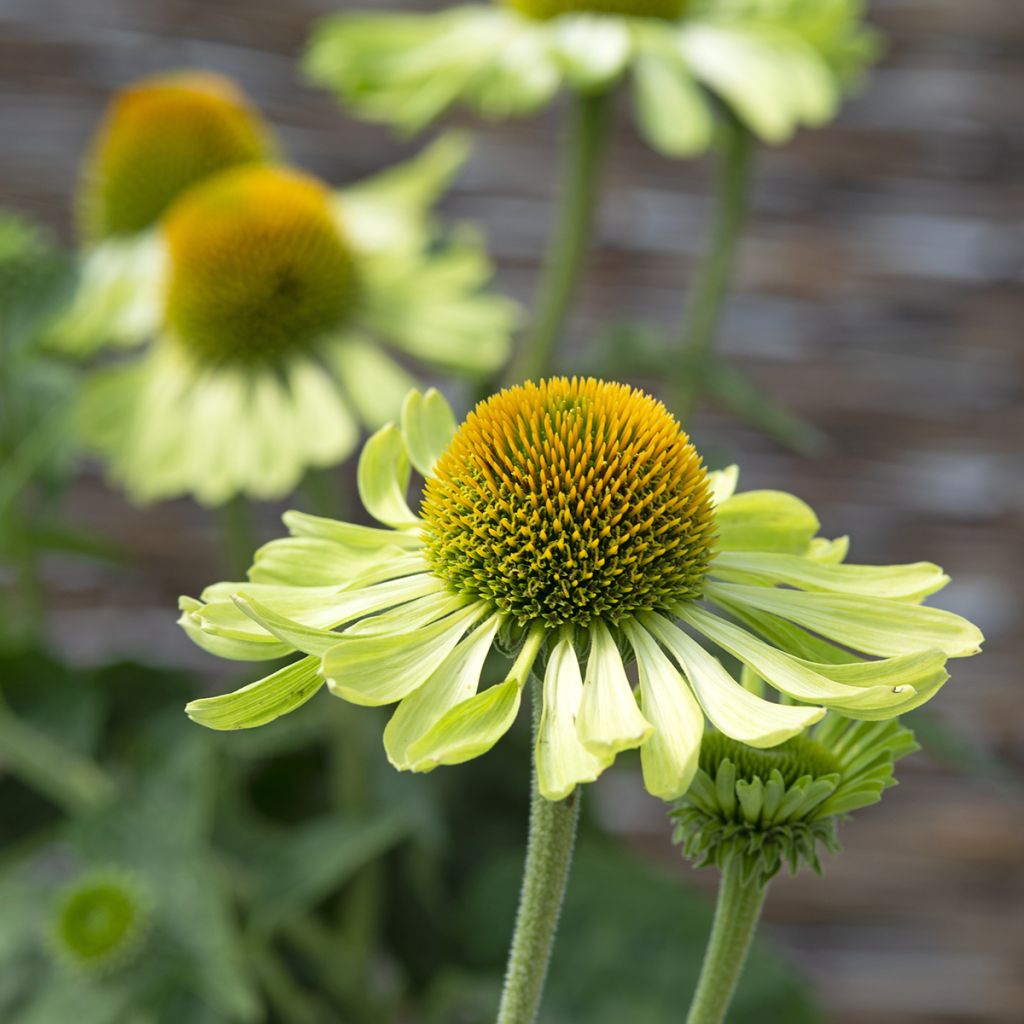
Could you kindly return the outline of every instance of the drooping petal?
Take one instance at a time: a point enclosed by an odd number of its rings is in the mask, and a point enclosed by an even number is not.
[[[803,554],[820,526],[816,515],[808,505],[794,496],[784,492],[762,490],[742,492],[733,495],[719,504],[716,511],[717,546],[720,551],[755,551]]]
[[[408,770],[414,766],[408,755],[410,748],[430,732],[434,725],[451,709],[477,694],[483,666],[501,622],[501,615],[495,614],[460,642],[423,686],[412,692],[399,703],[384,731],[384,745],[389,761],[400,770]]]
[[[716,506],[720,506],[734,495],[738,484],[739,474],[739,468],[735,463],[721,470],[708,472],[708,486]]]
[[[590,629],[591,646],[576,727],[578,737],[587,749],[599,757],[614,757],[619,751],[640,746],[652,733],[653,727],[641,714],[617,647],[608,628],[598,619]]]
[[[349,547],[317,537],[300,536],[282,538],[271,541],[256,551],[250,575],[254,582],[284,584],[296,586],[343,586],[365,578],[388,566],[396,570],[395,575],[403,575],[425,570],[426,566],[414,553],[395,544],[383,543],[379,546]],[[400,537],[400,531],[388,531],[395,538]]]
[[[340,636],[337,643],[323,655],[322,672],[332,693],[355,704],[377,706],[396,702],[423,685],[449,654],[469,628],[487,614],[488,606],[479,601],[413,633],[394,636]]]
[[[310,464],[321,466],[330,466],[339,463],[353,451],[358,441],[359,429],[336,384],[320,365],[309,359],[294,359],[288,371],[289,386],[293,397],[298,426]]]
[[[545,799],[555,801],[565,799],[579,784],[594,781],[611,762],[611,757],[596,755],[586,748],[577,735],[576,722],[583,691],[583,683],[578,661],[571,639],[562,639],[556,644],[549,657],[543,685],[543,707],[537,735],[535,759],[539,792]]]
[[[361,501],[368,512],[381,523],[397,528],[416,524],[417,518],[408,506],[406,495],[410,474],[409,461],[401,431],[393,424],[388,424],[371,436],[365,444],[358,463],[357,482]]]
[[[622,74],[630,55],[630,30],[624,21],[586,13],[566,15],[552,22],[552,51],[573,87],[583,91],[598,89],[611,83]]]
[[[661,616],[652,613],[641,616],[641,623],[677,660],[707,716],[720,732],[752,747],[773,747],[797,734],[824,717],[826,708],[776,704],[760,698],[740,685],[711,654],[673,623]]]
[[[440,392],[432,388],[425,393],[411,391],[405,400],[401,416],[401,428],[411,463],[416,470],[424,476],[430,475],[437,460],[450,443],[457,429],[455,418],[450,407]]]
[[[462,763],[485,753],[509,730],[518,715],[522,691],[544,638],[544,628],[534,627],[529,633],[506,679],[501,683],[477,693],[446,711],[422,737],[410,746],[407,756],[413,771],[428,772],[438,766]]]
[[[674,800],[686,792],[697,770],[704,727],[704,717],[699,705],[680,674],[650,635],[636,623],[628,622],[623,626],[637,659],[640,682],[641,706],[644,714],[654,727],[654,732],[641,748],[641,763],[645,787],[652,795],[664,800]]]
[[[942,650],[950,657],[962,657],[977,653],[984,639],[977,627],[962,617],[948,611],[892,600],[841,594],[811,594],[793,590],[732,584],[708,583],[705,592],[712,601],[719,592],[726,601],[775,614],[855,650],[879,656],[910,654],[932,649]]]
[[[416,380],[376,344],[361,335],[352,334],[334,339],[322,347],[323,356],[340,381],[344,392],[362,422],[371,430],[381,428],[399,415],[403,401],[410,390],[417,386]]]
[[[654,149],[669,157],[686,157],[704,151],[711,142],[714,122],[707,100],[685,65],[677,55],[646,51],[637,55],[633,71],[633,103],[638,127],[643,136]]]
[[[330,541],[346,549],[377,551],[391,546],[413,549],[421,547],[420,537],[414,532],[406,532],[354,524],[289,509],[282,517],[292,536],[311,538]]]
[[[712,572],[716,578],[730,579],[731,575],[791,586],[802,590],[852,594],[915,602],[940,589],[949,582],[949,578],[939,566],[925,562],[902,565],[875,566],[842,564],[829,565],[794,555],[759,552],[722,552],[715,561]]]
[[[674,609],[679,618],[749,666],[774,688],[800,701],[832,707],[856,718],[860,710],[875,711],[892,708],[913,695],[911,688],[881,684],[853,686],[834,681],[810,669],[797,659],[762,641],[745,630],[693,604],[686,604]],[[887,675],[886,665],[876,662],[867,662],[870,671],[877,671],[883,680]]]
[[[202,615],[207,606],[191,597],[179,597],[179,607],[182,613],[177,621],[186,634],[197,646],[218,657],[243,661],[274,660],[292,653],[294,649],[290,645],[284,644],[268,633],[251,630],[241,638],[229,632],[215,632],[204,628]]]
[[[308,701],[324,684],[319,672],[319,658],[306,657],[266,677],[229,694],[190,701],[185,710],[191,719],[201,725],[218,730],[231,730],[258,727],[292,711]]]

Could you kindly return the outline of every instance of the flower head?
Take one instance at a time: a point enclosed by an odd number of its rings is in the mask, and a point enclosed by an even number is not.
[[[383,735],[388,757],[397,768],[422,771],[471,759],[491,748],[515,720],[530,671],[542,678],[543,706],[536,751],[541,794],[557,800],[599,775],[622,750],[639,747],[645,783],[654,795],[673,800],[687,791],[698,769],[706,719],[729,738],[757,748],[775,747],[822,719],[828,707],[854,719],[889,719],[928,700],[946,680],[945,661],[977,652],[981,633],[961,617],[920,604],[949,579],[932,563],[877,567],[844,564],[846,542],[818,539],[815,513],[796,497],[773,491],[736,492],[736,470],[708,474],[681,427],[656,400],[621,385],[593,380],[556,379],[509,389],[480,404],[460,428],[438,392],[409,394],[400,420],[371,436],[360,459],[358,482],[365,509],[385,527],[370,528],[288,512],[285,519],[293,535],[258,550],[248,581],[215,584],[197,600],[183,597],[181,625],[196,642],[219,656],[258,661],[301,651],[306,657],[234,694],[192,702],[187,711],[198,722],[220,730],[261,725],[309,700],[324,683],[334,695],[361,705],[398,705]],[[717,658],[722,650],[791,701],[777,704],[746,689]],[[481,689],[485,658],[495,645],[515,658],[503,680]],[[412,466],[426,479],[421,514],[413,513],[406,496]],[[626,670],[636,661],[637,691]]]
[[[335,90],[348,107],[364,117],[411,131],[421,130],[455,104],[465,104],[489,119],[528,114],[546,105],[563,85],[583,95],[604,92],[629,79],[637,128],[654,149],[676,158],[702,152],[713,142],[715,110],[723,106],[753,133],[770,144],[786,141],[799,127],[820,125],[834,117],[843,95],[877,51],[873,34],[863,26],[861,0],[500,0],[496,3],[459,6],[428,14],[343,14],[326,20],[311,42],[305,69],[316,83]]]
[[[353,260],[332,207],[331,192],[314,178],[280,167],[246,167],[219,175],[188,193],[169,215],[165,229],[169,267],[165,313],[168,330],[202,362],[270,362],[293,349],[306,350],[324,333],[342,323],[354,300]]]
[[[264,164],[227,169],[187,191],[167,212],[158,230],[133,243],[133,258],[104,263],[108,250],[93,253],[77,298],[55,333],[81,353],[109,340],[145,347],[95,374],[86,387],[78,415],[81,437],[108,462],[112,477],[138,502],[191,494],[213,505],[243,493],[259,498],[279,497],[293,489],[308,468],[335,464],[352,451],[361,421],[374,430],[396,413],[413,382],[408,372],[380,347],[382,342],[432,366],[474,377],[496,370],[504,361],[517,312],[510,302],[484,290],[492,271],[480,241],[472,232],[438,230],[429,208],[468,155],[463,139],[449,135],[407,164],[337,192],[312,177],[286,167]]]
[[[887,788],[895,785],[894,763],[919,748],[912,733],[897,722],[853,722],[833,713],[802,736],[797,736],[770,750],[755,750],[715,732],[706,735],[700,757],[700,767],[689,790],[671,814],[677,825],[675,836],[685,855],[699,867],[714,865],[721,869],[734,860],[741,863],[743,883],[763,885],[786,865],[793,874],[804,863],[820,874],[819,845],[834,854],[838,849],[837,826],[851,812],[879,801]]]
[[[422,511],[425,556],[433,572],[457,592],[485,600],[523,626],[539,620],[552,630],[566,623],[584,627],[599,619],[614,625],[637,614],[699,597],[712,552],[713,510],[706,472],[695,449],[662,404],[625,386],[588,380],[558,378],[502,392],[480,405],[466,420],[426,481]]]
[[[123,967],[137,954],[146,936],[150,910],[148,897],[138,881],[128,873],[103,867],[88,873],[71,884],[58,898],[52,932],[52,940],[55,951],[62,960],[79,969],[103,973]]]
[[[91,240],[135,234],[152,227],[180,194],[211,174],[235,165],[266,160],[273,155],[274,144],[260,117],[230,80],[209,72],[185,71],[148,78],[121,90],[114,99],[95,138],[85,168],[81,205],[84,232]]]

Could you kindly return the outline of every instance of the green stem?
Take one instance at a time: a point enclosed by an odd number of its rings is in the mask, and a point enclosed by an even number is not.
[[[549,370],[555,346],[560,337],[591,241],[600,188],[601,174],[611,119],[611,92],[574,96],[559,203],[558,220],[550,239],[534,304],[533,323],[510,367],[509,382],[515,384],[525,380],[542,378]]]
[[[687,1024],[719,1024],[724,1020],[741,974],[758,924],[768,884],[756,880],[744,885],[742,878],[742,864],[737,857],[728,862],[722,873],[714,921],[698,984],[687,1019]]]
[[[723,117],[721,131],[716,219],[710,245],[688,301],[681,340],[679,371],[672,398],[672,408],[685,423],[695,410],[703,389],[703,382],[716,338],[724,301],[732,280],[738,244],[748,214],[752,159],[752,137],[745,127],[732,117]]]
[[[255,546],[250,506],[245,496],[237,495],[231,499],[221,508],[222,548],[229,572],[237,579],[243,579],[252,562]]]
[[[581,800],[579,789],[564,800],[556,802],[546,800],[540,794],[534,765],[531,789],[532,794],[527,851],[518,913],[507,965],[504,988],[496,1024],[533,1024],[538,1014],[571,864]],[[533,677],[533,720],[535,738],[538,729],[542,703],[541,682]]]
[[[110,798],[115,790],[113,781],[91,760],[63,747],[16,716],[0,701],[0,762],[4,768],[46,796],[65,811],[75,813],[94,808]]]

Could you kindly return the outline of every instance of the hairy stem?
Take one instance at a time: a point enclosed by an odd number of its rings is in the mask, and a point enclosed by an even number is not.
[[[570,869],[582,795],[578,789],[565,800],[554,802],[545,800],[540,794],[534,765],[528,844],[518,913],[507,965],[504,988],[496,1024],[532,1024],[537,1018]],[[533,677],[533,717],[535,738],[539,724],[542,701],[541,682]]]
[[[759,920],[768,884],[756,880],[743,885],[741,861],[734,858],[723,868],[714,920],[698,984],[687,1019],[687,1024],[719,1024],[724,1020],[743,969]]]
[[[591,241],[600,190],[601,174],[611,118],[611,92],[574,97],[559,203],[558,219],[551,236],[535,301],[532,326],[510,367],[509,384],[541,378],[549,372],[555,347],[561,335]]]

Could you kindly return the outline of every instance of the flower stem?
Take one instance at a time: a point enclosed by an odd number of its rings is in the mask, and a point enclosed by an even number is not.
[[[687,1019],[687,1024],[719,1024],[724,1020],[741,974],[758,924],[768,884],[755,879],[744,886],[742,878],[742,864],[737,857],[727,863],[722,872],[714,921],[698,984]]]
[[[611,118],[611,92],[574,96],[559,203],[558,220],[550,239],[535,300],[532,326],[509,369],[509,384],[542,377],[549,371],[555,346],[561,334],[591,240],[600,189],[601,174]]]
[[[531,787],[531,805],[528,844],[518,913],[507,965],[504,988],[496,1024],[533,1024],[537,1018],[570,869],[582,795],[578,789],[565,800],[554,802],[546,800],[539,793],[536,769],[534,764]],[[542,702],[541,682],[533,676],[533,721],[535,738],[539,725]]]
[[[722,118],[716,220],[710,245],[688,301],[682,334],[680,369],[672,397],[672,408],[684,423],[693,413],[699,401],[718,329],[724,300],[732,281],[738,244],[748,213],[751,176],[752,138],[747,129],[734,117],[727,116]]]
[[[238,494],[220,508],[221,516],[223,556],[230,571],[236,579],[243,579],[251,563],[255,548],[250,505],[244,496]]]

